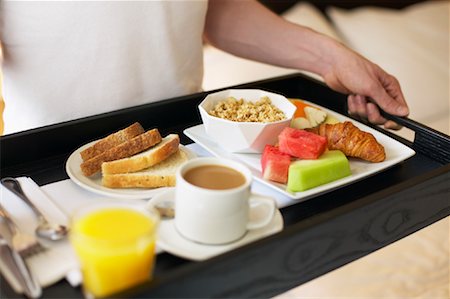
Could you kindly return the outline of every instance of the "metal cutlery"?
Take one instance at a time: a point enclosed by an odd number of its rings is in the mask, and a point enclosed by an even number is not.
[[[35,236],[21,231],[4,207],[0,203],[0,218],[4,219],[7,228],[11,234],[11,245],[13,248],[13,250],[20,254],[23,258],[26,258],[37,253],[44,251],[45,247],[41,245]]]
[[[54,241],[62,239],[66,237],[68,233],[68,227],[48,221],[45,217],[27,196],[23,191],[18,180],[14,178],[8,177],[1,179],[1,184],[3,185],[19,197],[26,203],[29,205],[38,218],[38,225],[36,228],[36,234],[41,237]]]
[[[0,234],[0,258],[3,263],[5,267],[7,267],[14,280],[20,285],[25,296],[29,298],[39,298],[42,293],[42,289],[36,278],[29,269],[21,256],[17,252],[12,249],[5,238]]]

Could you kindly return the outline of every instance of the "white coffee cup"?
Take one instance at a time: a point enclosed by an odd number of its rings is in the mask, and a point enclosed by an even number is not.
[[[261,228],[269,224],[274,217],[276,205],[272,198],[258,196],[252,197],[251,192],[252,175],[249,169],[240,163],[231,160],[218,158],[197,158],[186,162],[178,169],[176,176],[175,201],[175,227],[182,236],[192,241],[208,244],[223,244],[235,241],[243,237],[248,230]],[[243,176],[241,183],[233,187],[220,186],[226,189],[210,189],[211,185],[206,187],[199,184],[193,184],[189,176],[193,171],[201,172],[215,166],[224,167]],[[266,213],[254,221],[249,218],[250,209],[260,209],[262,205]]]

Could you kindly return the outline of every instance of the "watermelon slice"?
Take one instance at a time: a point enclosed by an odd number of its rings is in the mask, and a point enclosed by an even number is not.
[[[327,139],[324,137],[304,130],[287,127],[280,133],[279,138],[279,150],[282,152],[301,159],[316,159],[324,152],[327,147]]]
[[[287,183],[288,177],[288,173],[291,160],[290,155],[283,153],[279,151],[278,147],[271,145],[266,145],[262,154],[261,162],[263,177],[265,179],[281,183]]]

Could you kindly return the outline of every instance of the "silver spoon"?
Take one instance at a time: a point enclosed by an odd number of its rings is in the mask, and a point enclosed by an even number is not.
[[[35,232],[38,236],[54,241],[59,240],[65,237],[68,233],[68,228],[65,226],[49,222],[45,217],[35,206],[25,194],[22,189],[18,180],[14,178],[8,177],[0,180],[3,185],[14,193],[29,205],[38,218],[38,225]]]
[[[174,218],[175,214],[174,202],[172,201],[161,201],[154,205],[154,208],[160,213],[161,217],[168,219]]]

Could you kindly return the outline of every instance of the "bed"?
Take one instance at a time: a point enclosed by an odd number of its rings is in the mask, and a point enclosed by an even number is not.
[[[271,8],[290,21],[307,26],[337,39],[370,59],[398,78],[401,84],[411,112],[409,117],[449,135],[449,1],[369,1],[370,5],[379,2],[385,6],[355,6],[366,1],[336,1],[340,6],[332,5],[333,1],[318,0],[310,2],[284,1],[265,1]],[[204,89],[209,90],[241,83],[292,73],[297,71],[267,65],[235,57],[210,46],[206,46],[204,60],[205,65],[204,82]],[[413,134],[404,129],[397,133],[411,140]],[[389,3],[396,8],[386,7]],[[308,74],[318,79],[315,75]]]
[[[292,22],[307,26],[339,40],[379,65],[398,78],[410,108],[410,118],[448,135],[450,130],[449,106],[450,102],[449,53],[449,17],[450,1],[383,0],[375,1],[342,0],[338,1],[323,0],[311,1],[267,1],[261,1],[275,12]],[[383,249],[278,296],[276,298],[330,298],[334,297],[381,298],[450,298],[449,284],[450,278],[449,241],[450,219],[448,217]],[[297,72],[296,70],[280,68],[238,58],[206,45],[204,59],[205,68],[204,79],[204,90],[211,90],[224,87]],[[409,140],[414,138],[412,131],[405,128],[395,133]],[[306,74],[316,79],[322,80],[313,74]]]

